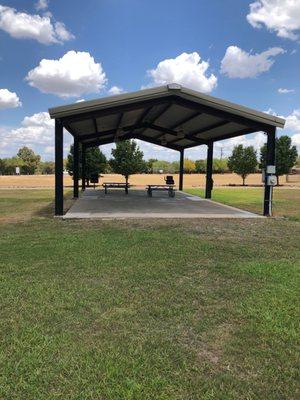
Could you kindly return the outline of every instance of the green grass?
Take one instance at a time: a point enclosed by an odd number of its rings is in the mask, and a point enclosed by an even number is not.
[[[298,399],[299,333],[299,242],[300,222],[285,220],[262,220],[115,221],[64,221],[51,219],[51,192],[42,190],[26,191],[0,191],[4,219],[0,227],[1,242],[0,277],[0,399],[79,399],[163,399]],[[11,209],[10,201],[15,202],[15,207]]]
[[[214,188],[212,195],[212,200],[260,214],[262,213],[263,205],[263,188]],[[288,217],[292,219],[300,220],[300,189],[292,189],[274,188],[273,205],[274,215]],[[183,189],[187,192],[204,198],[204,189]]]

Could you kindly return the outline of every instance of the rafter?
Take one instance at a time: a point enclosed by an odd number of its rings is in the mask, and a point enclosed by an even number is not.
[[[193,132],[191,132],[186,135],[185,136],[186,139],[192,139],[190,140],[198,139],[202,140],[199,138],[196,136],[202,133],[206,133],[215,129],[219,128],[228,124],[229,123],[231,123],[228,121],[222,121],[201,129]],[[173,140],[172,139],[171,143],[181,140],[177,138]]]
[[[147,124],[153,124],[166,112],[170,109],[173,104],[173,102],[166,104],[166,106],[156,115],[149,121],[147,121]],[[140,133],[141,134],[143,134],[147,128],[146,126]]]
[[[203,113],[197,111],[190,116],[184,118],[176,123],[171,125],[170,128],[171,129],[173,130],[176,129],[181,126],[191,121]]]

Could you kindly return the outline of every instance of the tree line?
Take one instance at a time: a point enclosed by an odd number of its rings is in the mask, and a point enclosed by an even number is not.
[[[33,150],[25,146],[18,150],[17,155],[13,157],[7,158],[0,158],[0,175],[15,175],[18,169],[19,173],[23,175],[31,175],[39,173],[42,174],[53,174],[55,171],[55,163],[52,161],[42,161],[40,155],[36,154]]]
[[[154,159],[145,160],[143,153],[134,140],[117,142],[116,147],[111,153],[112,157],[108,160],[98,147],[86,149],[86,176],[88,185],[92,174],[111,173],[123,174],[127,181],[129,176],[136,173],[169,173],[171,174],[179,172],[179,161],[170,161]],[[259,158],[253,146],[244,147],[243,145],[239,145],[235,146],[230,157],[223,159],[213,159],[213,173],[222,173],[233,172],[241,176],[244,185],[248,175],[259,171],[266,166],[266,153],[267,149],[266,144],[261,147]],[[18,167],[21,174],[53,174],[55,171],[55,163],[52,161],[41,161],[41,157],[31,149],[25,146],[19,149],[16,157],[0,159],[0,174],[5,175],[11,175],[16,173],[16,167]],[[296,147],[292,145],[290,136],[282,136],[276,139],[276,174],[279,182],[279,176],[284,175],[289,173],[291,169],[297,162],[298,153]],[[188,158],[184,160],[184,173],[206,173],[206,160],[198,160],[194,161]],[[66,160],[64,160],[64,165],[69,174],[73,176],[73,145],[71,145],[69,153]],[[79,166],[79,176],[81,179],[82,171],[82,166],[80,161]],[[79,160],[81,160],[81,146],[79,146]]]

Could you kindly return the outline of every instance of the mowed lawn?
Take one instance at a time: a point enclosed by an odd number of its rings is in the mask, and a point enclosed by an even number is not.
[[[212,200],[260,214],[262,214],[263,206],[263,188],[221,188],[215,187],[212,193]],[[273,197],[273,208],[274,216],[281,217],[286,217],[300,220],[300,189],[296,189],[292,188],[288,189],[279,187],[280,188],[275,187]],[[184,191],[204,198],[205,193],[204,189],[189,188]]]
[[[0,195],[1,218],[0,301],[0,399],[91,399],[286,399],[299,399],[299,298],[300,222],[286,219],[208,220],[63,221],[51,218],[53,192],[49,190],[1,190]],[[234,203],[235,189],[229,189]]]

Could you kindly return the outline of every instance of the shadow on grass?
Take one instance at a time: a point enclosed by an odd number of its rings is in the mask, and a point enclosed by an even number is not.
[[[55,213],[55,203],[54,198],[52,201],[40,207],[40,208],[33,212],[32,216],[34,217],[41,218],[53,218]],[[65,194],[64,195],[64,214],[69,210],[76,200],[72,197],[72,193],[70,192]]]

